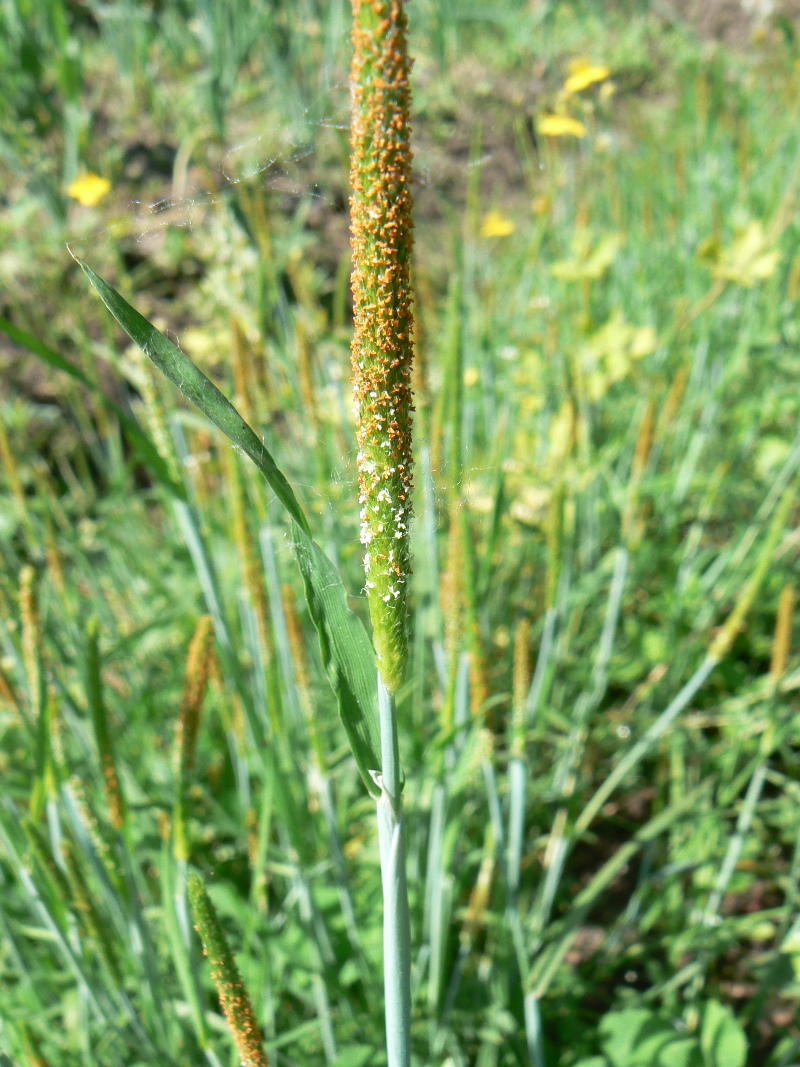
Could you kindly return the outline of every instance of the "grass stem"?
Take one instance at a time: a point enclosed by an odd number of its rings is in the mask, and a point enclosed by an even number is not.
[[[406,871],[406,836],[400,788],[400,770],[394,697],[388,691],[379,674],[378,682],[383,770],[381,781],[382,792],[377,804],[379,843],[384,909],[383,934],[386,1035],[388,1067],[410,1067],[410,1025],[411,1003],[410,980],[410,926]]]

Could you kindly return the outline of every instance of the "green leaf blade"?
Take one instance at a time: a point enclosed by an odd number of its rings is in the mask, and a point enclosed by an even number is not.
[[[132,340],[148,357],[211,422],[226,435],[236,448],[253,461],[290,515],[303,531],[309,533],[307,521],[292,489],[271,455],[252,429],[213,383],[196,366],[192,361],[140,314],[112,287],[96,274],[82,260],[76,260],[89,281],[115,319]]]
[[[702,1020],[700,1042],[707,1067],[744,1067],[747,1060],[747,1041],[744,1031],[729,1007],[714,1000],[710,1000],[705,1007]]]
[[[380,770],[380,734],[377,713],[377,676],[374,654],[369,638],[361,621],[348,607],[345,588],[336,569],[319,547],[304,531],[294,526],[295,553],[303,578],[307,604],[319,638],[321,655],[326,674],[337,697],[340,716],[362,777],[369,792],[376,797],[381,795],[372,773]]]
[[[603,1051],[613,1067],[702,1067],[702,1059],[696,1042],[688,1035],[677,1032],[668,1019],[645,1009],[625,1009],[605,1015],[601,1021],[599,1029]]]
[[[346,589],[336,568],[310,536],[309,525],[292,489],[265,446],[235,408],[187,356],[176,347],[82,261],[77,262],[117,322],[150,359],[211,422],[227,436],[231,443],[254,463],[293,520],[294,552],[303,577],[306,600],[318,635],[323,666],[338,703],[340,717],[365,786],[374,798],[381,794],[373,774],[381,769],[376,665],[372,644],[360,619],[348,608]]]
[[[100,397],[104,405],[115,414],[141,459],[158,481],[174,495],[181,499],[185,496],[184,489],[171,478],[167,465],[148,436],[134,420],[78,367],[34,336],[16,326],[7,319],[0,317],[0,331],[16,344],[35,355],[45,363],[70,377]]]

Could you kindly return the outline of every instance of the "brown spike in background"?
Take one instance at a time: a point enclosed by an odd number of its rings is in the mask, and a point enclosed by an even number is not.
[[[782,590],[779,601],[776,620],[771,659],[770,675],[775,682],[779,682],[785,672],[790,652],[792,628],[792,620],[796,597],[794,585],[789,582]]]
[[[188,651],[183,691],[176,731],[176,753],[177,769],[182,779],[186,778],[194,768],[200,711],[207,690],[213,655],[213,628],[211,616],[204,615],[199,620]]]

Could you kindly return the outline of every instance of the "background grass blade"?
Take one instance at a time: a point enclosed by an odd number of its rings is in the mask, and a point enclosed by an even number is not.
[[[53,368],[63,372],[102,398],[103,404],[115,414],[147,468],[154,474],[158,481],[176,495],[182,498],[183,488],[172,479],[168,466],[164,461],[153,443],[134,420],[117,404],[103,393],[97,384],[90,379],[83,371],[57,352],[26,331],[22,330],[6,319],[0,316],[0,331],[17,344],[25,348]]]

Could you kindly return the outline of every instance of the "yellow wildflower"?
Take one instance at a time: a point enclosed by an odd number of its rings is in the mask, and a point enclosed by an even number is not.
[[[517,498],[512,504],[510,510],[512,518],[525,525],[533,527],[541,525],[545,522],[552,495],[551,490],[545,487],[534,485],[527,485],[522,488]]]
[[[111,183],[106,179],[90,172],[87,172],[72,181],[67,188],[67,195],[76,200],[83,206],[94,207],[107,195],[111,188]]]
[[[615,311],[611,318],[587,340],[578,353],[579,364],[583,372],[589,399],[596,402],[604,397],[612,385],[632,374],[636,363],[655,352],[659,344],[658,336],[652,326],[635,327],[627,322],[619,311]]]
[[[656,332],[652,326],[646,326],[636,329],[631,339],[630,352],[632,359],[637,360],[644,358],[657,350],[659,342]]]
[[[505,217],[500,212],[492,211],[485,216],[481,226],[480,233],[483,238],[502,237],[506,237],[512,234],[515,229],[515,225],[513,221]]]
[[[712,267],[713,274],[716,278],[748,288],[752,287],[759,281],[769,278],[776,271],[781,259],[781,251],[774,247],[776,239],[775,234],[766,230],[760,221],[752,221],[738,230],[730,246],[720,250]],[[713,243],[707,239],[700,247],[699,252],[703,250],[706,259],[712,259],[711,255],[705,251],[707,247],[713,249]]]
[[[567,65],[568,73],[572,75],[576,74],[585,69],[593,65],[591,60],[585,56],[579,56],[571,59]]]
[[[472,387],[478,384],[480,380],[480,373],[477,367],[469,367],[464,371],[463,378],[464,385],[467,387]]]
[[[541,135],[550,137],[571,136],[578,138],[586,137],[587,130],[583,123],[569,116],[557,115],[545,115],[539,120],[538,131]]]
[[[587,228],[581,227],[574,232],[571,244],[573,254],[571,259],[559,261],[551,266],[550,273],[558,279],[570,282],[590,280],[597,280],[603,277],[614,261],[623,243],[623,236],[618,233],[611,233],[601,236],[596,246],[592,245],[591,234]]]
[[[570,74],[564,84],[565,91],[569,94],[579,93],[593,84],[606,81],[610,76],[610,69],[603,65],[586,65]]]
[[[576,432],[575,412],[572,403],[567,400],[563,400],[559,413],[551,419],[548,436],[549,442],[548,465],[554,470],[559,468],[567,458],[572,448]]]

